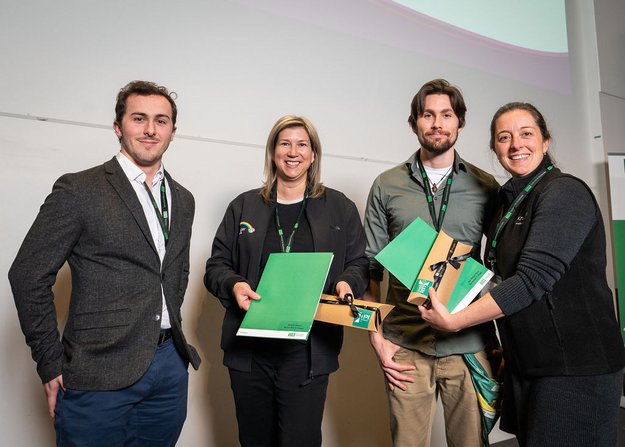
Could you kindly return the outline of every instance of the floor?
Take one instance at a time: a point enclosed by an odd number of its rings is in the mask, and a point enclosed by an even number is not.
[[[620,411],[619,422],[619,427],[616,447],[625,447],[625,408],[623,408],[623,402],[622,402]],[[518,447],[517,440],[513,438],[508,440],[498,442],[490,445],[492,447]]]

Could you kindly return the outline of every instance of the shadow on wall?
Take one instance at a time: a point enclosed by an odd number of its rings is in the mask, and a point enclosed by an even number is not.
[[[364,330],[345,328],[345,338],[340,358],[340,369],[331,375],[324,417],[324,428],[323,433],[324,445],[345,446],[356,445],[362,447],[390,447],[392,443],[389,428],[388,407],[383,374],[369,340],[368,333]]]
[[[203,355],[203,362],[198,372],[201,376],[203,407],[205,411],[204,420],[209,421],[207,426],[213,428],[209,430],[212,441],[207,445],[224,446],[231,446],[238,445],[238,431],[233,399],[227,369],[223,364],[223,353],[220,347],[221,332],[224,310],[219,301],[211,295],[205,291],[199,299],[194,300],[203,307],[197,310],[197,328],[196,332],[199,344],[198,349]]]

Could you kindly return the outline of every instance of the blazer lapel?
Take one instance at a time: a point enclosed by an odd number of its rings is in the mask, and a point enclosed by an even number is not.
[[[104,164],[107,180],[116,191],[121,199],[129,209],[134,219],[153,251],[158,257],[158,252],[155,245],[142,207],[137,197],[136,193],[118,162],[114,156],[112,159]]]

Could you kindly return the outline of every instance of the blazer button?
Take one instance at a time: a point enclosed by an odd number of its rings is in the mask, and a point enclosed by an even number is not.
[[[161,317],[159,316],[161,315],[156,314],[158,315],[156,315],[153,317],[153,321],[159,321]]]

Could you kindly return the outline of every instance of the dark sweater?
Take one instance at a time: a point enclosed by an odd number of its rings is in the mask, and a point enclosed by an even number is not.
[[[240,195],[231,202],[215,237],[211,258],[207,261],[204,282],[207,288],[226,308],[222,330],[221,346],[224,351],[224,365],[237,370],[250,371],[254,342],[245,337],[237,337],[236,334],[244,315],[232,295],[232,288],[237,281],[246,281],[255,290],[261,275],[261,257],[266,236],[269,231],[275,232],[275,202],[265,203],[257,190],[251,190]],[[362,296],[368,284],[368,260],[364,253],[365,243],[364,232],[355,204],[340,192],[326,187],[324,196],[319,198],[309,198],[304,215],[310,226],[314,252],[332,252],[334,256],[323,293],[334,293],[335,284],[343,279],[350,285],[355,296]],[[310,335],[312,370],[313,374],[333,373],[338,367],[338,356],[344,335],[341,326],[315,322]],[[290,228],[285,231],[287,239],[290,232]]]
[[[606,249],[604,227],[600,211],[592,193],[582,181],[554,169],[548,173],[520,205],[502,232],[497,245],[496,272],[504,281],[490,292],[505,315],[498,323],[508,367],[521,374],[531,376],[603,374],[617,371],[625,365],[625,354],[614,312],[614,302],[606,278]],[[535,173],[523,178],[510,180],[502,189],[502,200],[505,204],[500,211],[499,217],[508,209],[509,203],[525,186]],[[546,159],[536,172],[540,172],[550,160]],[[491,229],[488,245],[494,233]]]

